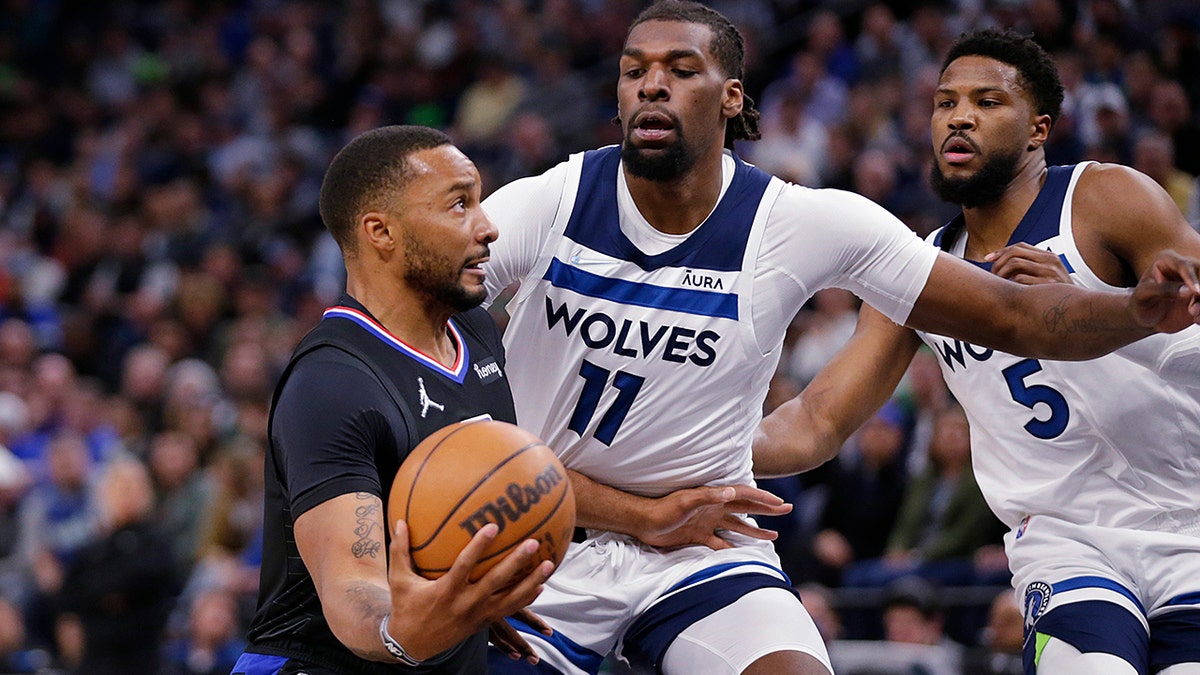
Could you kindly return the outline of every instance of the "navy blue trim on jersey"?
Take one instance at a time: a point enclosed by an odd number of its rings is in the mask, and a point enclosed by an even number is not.
[[[231,671],[232,675],[276,675],[287,661],[289,657],[260,654],[248,652],[242,652]]]
[[[580,645],[556,630],[551,636],[547,636],[535,630],[522,621],[509,616],[506,620],[515,630],[534,637],[543,642],[563,656],[574,665],[588,673],[596,674],[603,661],[604,656]],[[495,647],[489,645],[489,665],[492,661],[491,653],[500,653]],[[501,655],[505,660],[509,660],[507,656]],[[549,672],[558,672],[552,668]],[[523,672],[517,669],[512,672]]]
[[[1140,599],[1132,592],[1113,580],[1098,576],[1078,576],[1052,584],[1052,589],[1055,594],[1067,591],[1083,588],[1101,588],[1113,591],[1127,598],[1145,615],[1146,611]]]
[[[1060,234],[1062,210],[1075,166],[1048,166],[1046,179],[1037,196],[1006,244],[1010,246],[1022,242],[1031,244],[1052,238]],[[960,213],[934,234],[933,244],[942,251],[950,252],[965,227],[965,216]],[[1058,258],[1068,273],[1075,273],[1074,268],[1064,254],[1058,254]],[[992,263],[974,261],[967,261],[987,271],[991,271]]]
[[[1195,591],[1175,596],[1168,601],[1163,605],[1165,606],[1200,605],[1200,591]]]
[[[783,580],[791,587],[791,582],[787,575],[780,569],[767,563],[755,561],[738,561],[711,566],[692,574],[664,591],[663,596],[677,590],[717,576],[728,570],[743,566],[760,566],[770,570],[782,576]]]
[[[595,274],[571,266],[553,258],[543,278],[555,286],[570,290],[580,294],[612,301],[622,304],[674,311],[698,315],[738,320],[737,294],[690,289],[673,288],[613,278]]]
[[[648,271],[670,266],[695,268],[716,271],[736,271],[741,270],[748,237],[763,195],[771,179],[770,175],[743,162],[734,155],[736,169],[730,185],[712,213],[683,243],[660,254],[648,255],[639,250],[620,230],[617,194],[617,178],[620,167],[620,147],[614,146],[586,152],[574,207],[565,231],[566,238],[609,256],[631,262]]]
[[[653,665],[656,673],[662,673],[662,663],[666,652],[676,637],[694,623],[730,605],[753,591],[768,588],[780,588],[796,593],[791,585],[775,576],[754,572],[749,572],[717,578],[686,588],[658,602],[641,614],[625,633],[623,654],[635,666]]]
[[[1008,242],[1009,246],[1019,242],[1040,242],[1058,235],[1060,230],[1060,223],[1063,204],[1072,176],[1074,166],[1052,166],[1047,169],[1046,178],[1037,196],[1014,231]]]
[[[1140,675],[1148,675],[1150,638],[1139,619],[1125,608],[1111,602],[1100,600],[1088,600],[1062,605],[1051,610],[1036,620],[1033,631],[1064,641],[1082,653],[1108,653],[1122,659],[1134,667]],[[1036,653],[1036,638],[1027,635],[1023,650],[1023,663],[1026,674],[1032,675],[1036,672],[1034,661]]]
[[[1150,619],[1150,672],[1156,672],[1168,666],[1185,663],[1200,663],[1200,610],[1176,610]]]

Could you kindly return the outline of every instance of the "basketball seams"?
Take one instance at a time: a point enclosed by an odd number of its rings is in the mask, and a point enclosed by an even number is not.
[[[437,526],[425,541],[412,547],[414,553],[423,549],[436,539],[448,523],[452,521],[463,505],[473,497],[488,480],[513,461],[519,458],[528,451],[538,447],[550,448],[540,441],[535,441],[513,452],[501,462],[495,465],[476,482],[469,490],[465,491],[463,497],[448,510],[445,517]],[[431,458],[440,446],[440,442],[429,454]]]
[[[538,530],[555,516],[561,507],[569,491],[564,488],[560,493],[553,509],[546,514],[542,519],[527,529],[521,537],[515,538],[513,542],[504,548],[493,552],[480,558],[476,564],[480,564],[507,553],[515,546],[523,542],[528,538],[527,534]],[[449,571],[450,567],[440,568],[417,567],[419,572],[439,573],[443,574]]]
[[[407,496],[403,513],[404,521],[408,521],[415,490],[411,488],[416,486],[422,473],[432,457],[443,444],[453,436],[461,431],[470,428],[472,425],[485,420],[473,420],[471,421],[462,423],[450,429],[442,438],[438,440],[421,461],[409,483],[410,488]],[[440,524],[437,531],[441,530]]]

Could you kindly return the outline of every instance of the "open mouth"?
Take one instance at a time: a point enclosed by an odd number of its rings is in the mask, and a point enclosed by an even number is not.
[[[675,128],[675,122],[671,116],[660,112],[647,112],[637,115],[632,122],[633,134],[642,141],[656,141],[667,137]]]
[[[943,143],[942,149],[942,153],[949,164],[954,165],[967,163],[978,154],[978,150],[970,140],[965,136],[957,135],[949,138]]]

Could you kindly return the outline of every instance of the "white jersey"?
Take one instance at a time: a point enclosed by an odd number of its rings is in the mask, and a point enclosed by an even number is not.
[[[501,232],[486,270],[491,297],[515,281],[522,284],[508,307],[511,317],[504,339],[519,424],[540,435],[568,466],[606,485],[650,497],[704,484],[752,484],[751,441],[788,324],[813,292],[832,285],[848,289],[902,323],[927,280],[936,253],[886,211],[858,195],[834,190],[815,190],[784,183],[726,153],[721,199],[703,224],[687,235],[670,236],[653,229],[638,212],[624,182],[618,146],[578,154],[540,176],[520,180],[497,191],[483,205]]]
[[[923,331],[920,336],[936,353],[946,381],[970,420],[973,467],[981,490],[995,514],[1013,528],[1028,514],[1045,514],[1076,524],[1182,532],[1195,527],[1200,519],[1200,391],[1168,383],[1149,370],[1117,354],[1082,362],[1064,362],[1022,358]],[[1071,202],[1076,183],[1087,165],[1050,167],[1043,187],[1008,243],[1026,242],[1057,254],[1077,286],[1114,291],[1086,265],[1073,239]],[[931,235],[935,244],[961,257],[966,248],[966,233],[945,235],[961,227],[960,220]],[[1195,342],[1193,327],[1174,340],[1180,344]]]

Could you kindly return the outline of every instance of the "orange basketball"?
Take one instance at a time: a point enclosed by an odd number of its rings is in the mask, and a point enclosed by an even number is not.
[[[495,420],[473,420],[445,426],[422,441],[402,463],[393,482],[387,507],[390,525],[403,518],[409,526],[412,559],[419,574],[433,580],[446,573],[477,530],[489,522],[498,524],[499,531],[470,577],[475,581],[523,541],[531,538],[540,542],[539,558],[560,563],[572,538],[575,519],[575,500],[567,472],[552,450],[533,434],[514,425]]]

